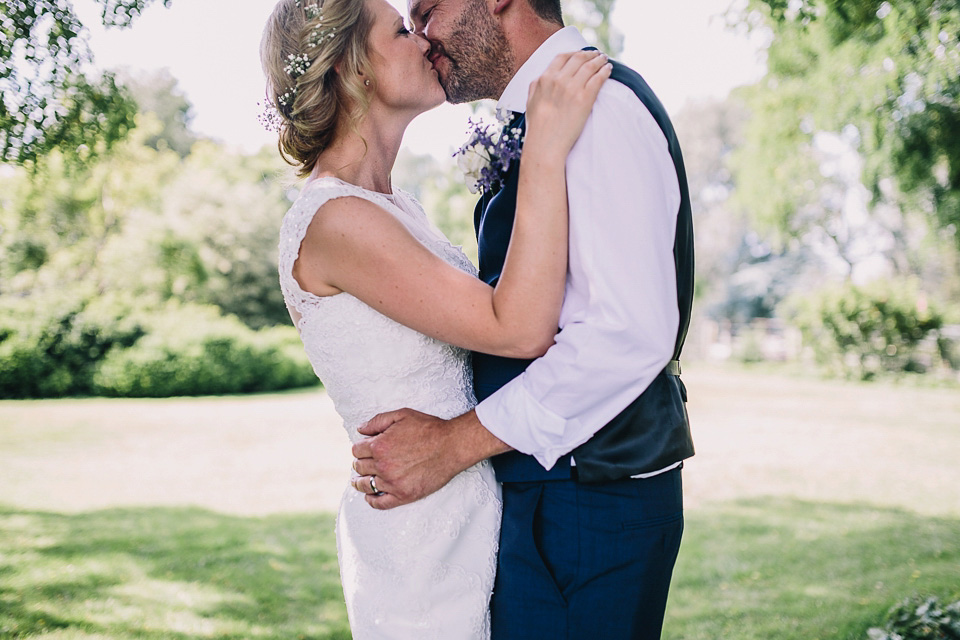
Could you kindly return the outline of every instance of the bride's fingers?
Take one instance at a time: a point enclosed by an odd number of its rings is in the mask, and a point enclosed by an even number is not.
[[[577,71],[575,75],[575,81],[582,82],[582,86],[587,86],[591,80],[605,72],[608,67],[612,68],[606,55],[600,54],[584,62]]]
[[[578,70],[586,63],[596,58],[604,56],[601,52],[594,50],[581,50],[564,54],[559,54],[549,66],[547,71],[558,75],[562,77],[575,75]]]
[[[587,51],[585,52],[579,52],[568,60],[557,75],[558,81],[563,82],[574,88],[579,88],[583,87],[591,76],[607,62],[607,56],[597,51]]]
[[[537,88],[541,91],[560,91],[574,78],[583,65],[589,61],[604,56],[596,51],[576,51],[578,52],[563,53],[556,55],[542,75],[531,83],[530,89],[531,93]],[[586,82],[586,78],[582,78],[581,85]]]
[[[528,102],[543,102],[558,105],[566,105],[572,101],[585,101],[591,105],[599,88],[597,84],[609,77],[610,69],[607,56],[597,51],[582,51],[571,54],[562,54],[556,58],[547,72],[531,84],[528,95]],[[597,75],[601,76],[597,82],[590,83]]]
[[[610,62],[605,62],[598,68],[592,69],[591,73],[584,86],[584,95],[590,105],[592,105],[604,83],[609,79],[612,73],[613,66]]]

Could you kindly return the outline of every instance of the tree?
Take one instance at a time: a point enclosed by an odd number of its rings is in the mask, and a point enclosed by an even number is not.
[[[137,215],[149,219],[156,217],[159,209],[159,192],[180,172],[179,159],[171,150],[156,151],[144,143],[161,130],[161,123],[151,116],[137,116],[140,126],[108,152],[79,167],[72,166],[60,151],[52,151],[33,169],[8,167],[0,183],[0,255],[0,295],[43,295],[56,289],[69,289],[83,283],[100,290],[106,289],[104,260],[109,254],[109,249]],[[142,273],[142,256],[133,256],[132,272]]]
[[[130,290],[139,290],[183,301],[216,305],[225,313],[235,315],[252,329],[290,323],[277,279],[277,240],[282,216],[291,203],[293,177],[288,170],[285,176],[289,188],[285,187],[281,161],[273,149],[266,148],[257,155],[248,156],[228,153],[217,143],[205,140],[196,143],[175,177],[159,193],[160,215],[151,217],[138,216],[136,225],[128,225],[127,233],[114,244],[111,254],[116,261],[109,272],[116,286]],[[139,270],[129,263],[132,256],[143,263]]]
[[[575,2],[564,2],[564,15],[565,23],[577,26],[591,43],[612,57],[618,56],[623,51],[623,35],[612,24],[610,19],[616,0],[579,0]]]
[[[136,105],[110,72],[95,76],[84,71],[93,60],[81,25],[69,0],[0,0],[0,163],[32,164],[53,150],[59,150],[66,160],[83,160],[102,153],[133,129]],[[127,27],[154,0],[95,0],[101,5],[103,25]],[[166,7],[172,0],[162,0]]]
[[[772,29],[767,77],[747,94],[753,114],[736,173],[745,205],[768,227],[787,237],[800,237],[815,227],[837,242],[840,255],[851,248],[842,246],[850,230],[836,224],[841,218],[837,202],[838,174],[823,171],[825,144],[838,138],[861,156],[860,180],[869,192],[866,205],[874,221],[884,226],[896,247],[894,261],[899,272],[917,269],[908,236],[922,226],[908,218],[915,213],[921,214],[930,227],[960,243],[960,3],[945,0],[750,0],[748,10],[736,16],[739,21]]]
[[[254,328],[290,322],[277,283],[277,237],[281,218],[294,192],[283,186],[283,163],[270,148],[251,156],[230,153],[213,141],[199,141],[184,160],[168,147],[152,147],[164,127],[153,114],[139,114],[136,128],[110,151],[80,167],[70,166],[59,152],[52,152],[35,169],[6,167],[0,178],[0,297],[44,297],[81,289],[96,296],[119,291],[136,297],[140,306],[150,307],[170,299],[216,306]]]
[[[199,136],[189,129],[193,116],[191,104],[177,85],[177,81],[166,68],[150,72],[133,73],[127,70],[121,71],[119,77],[122,85],[128,89],[140,112],[152,114],[162,123],[162,130],[145,142],[154,149],[158,149],[162,146],[174,150],[182,159],[187,156]]]

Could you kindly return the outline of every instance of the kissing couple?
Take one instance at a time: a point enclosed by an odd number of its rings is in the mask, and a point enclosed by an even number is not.
[[[409,0],[410,28],[387,0],[280,0],[265,29],[260,51],[282,154],[308,180],[280,226],[279,273],[284,298],[307,353],[353,441],[354,475],[343,497],[337,520],[338,557],[350,626],[355,639],[659,639],[668,589],[683,530],[681,466],[693,452],[678,361],[690,318],[693,289],[692,223],[685,173],[676,134],[662,106],[640,75],[590,47],[576,28],[563,26],[560,0]],[[480,271],[432,225],[416,199],[391,185],[391,171],[408,123],[445,100],[455,103],[492,98],[509,119],[500,137],[518,141],[518,158],[488,158],[494,179],[486,181],[475,211]]]

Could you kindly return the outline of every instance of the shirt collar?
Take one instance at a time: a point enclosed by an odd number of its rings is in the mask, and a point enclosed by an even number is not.
[[[568,26],[558,31],[549,37],[528,59],[520,68],[508,84],[497,104],[497,109],[525,113],[530,84],[545,72],[553,60],[558,54],[581,50],[589,45],[575,26]]]

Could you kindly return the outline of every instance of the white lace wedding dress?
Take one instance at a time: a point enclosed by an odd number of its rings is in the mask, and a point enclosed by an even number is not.
[[[489,638],[489,600],[493,584],[501,509],[498,486],[486,461],[456,476],[446,487],[420,501],[388,511],[375,511],[353,487],[346,486],[337,520],[337,538],[341,577],[353,638],[439,639],[446,640]],[[445,418],[463,414],[475,404],[467,352],[396,323],[347,293],[322,298],[303,291],[291,273],[303,238],[317,209],[329,199],[353,195],[374,202],[396,217],[419,241],[450,264],[475,274],[476,270],[463,253],[430,224],[418,202],[400,190],[392,196],[372,192],[330,177],[309,183],[282,222],[279,251],[280,283],[310,360],[330,396],[352,442],[363,438],[355,429],[377,413],[407,407]]]

